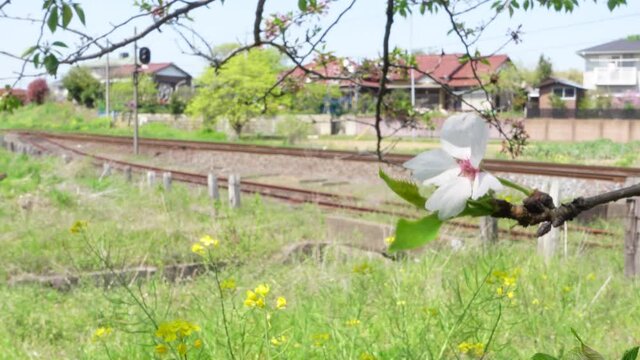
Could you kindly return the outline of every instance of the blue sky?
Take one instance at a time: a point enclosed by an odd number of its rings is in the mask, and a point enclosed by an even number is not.
[[[583,62],[576,52],[581,49],[634,34],[640,33],[640,5],[634,0],[629,0],[630,4],[612,12],[607,9],[604,1],[585,1],[572,13],[560,13],[538,8],[532,11],[516,13],[512,18],[505,14],[488,29],[477,46],[482,53],[492,52],[505,41],[507,31],[521,25],[524,32],[523,43],[509,45],[501,51],[510,56],[514,62],[533,68],[541,52],[549,56],[557,70],[573,68],[582,69]],[[327,49],[335,51],[339,55],[357,58],[377,56],[381,51],[384,17],[384,0],[358,0],[355,6],[327,38]],[[224,5],[216,4],[193,14],[194,20],[193,25],[212,44],[249,40],[253,19],[254,1],[244,0],[226,0]],[[424,16],[416,15],[407,19],[398,18],[392,30],[391,43],[395,46],[436,51],[459,52],[462,48],[453,35],[448,35],[448,18],[442,14],[428,14]],[[178,35],[169,28],[164,28],[161,33],[156,31],[139,44],[151,48],[153,62],[165,62],[172,61],[196,77],[207,64],[198,58],[184,54]],[[136,12],[132,0],[110,0],[106,1],[80,1],[87,15],[87,26],[83,31],[95,35],[105,32],[114,24],[124,20]],[[38,24],[0,19],[0,31],[3,35],[1,50],[19,54],[35,42],[39,31]],[[11,15],[28,16],[41,16],[40,7],[41,1],[15,1],[4,10]],[[11,79],[21,67],[20,62],[0,55],[0,78],[3,83],[12,83]],[[298,0],[272,0],[267,2],[266,14],[294,8]],[[132,33],[134,24],[140,29],[149,25],[151,20],[142,19],[115,33],[109,39],[114,42]],[[71,44],[77,42],[75,37],[61,32],[51,35],[46,29],[44,38],[50,41],[61,40]],[[465,21],[476,22],[487,18],[490,14],[484,10],[465,16]],[[339,0],[331,6],[333,15],[348,4],[347,0]],[[74,22],[73,26],[82,28],[81,24]],[[27,68],[27,73],[34,73],[33,69]],[[61,74],[68,70],[62,67]],[[27,80],[19,84],[23,87]]]

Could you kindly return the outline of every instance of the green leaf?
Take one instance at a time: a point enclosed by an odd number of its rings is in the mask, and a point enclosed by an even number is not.
[[[547,354],[541,353],[537,353],[530,359],[533,360],[559,360],[555,357]]]
[[[298,0],[298,6],[301,11],[306,11],[307,9],[307,1],[305,0]]]
[[[58,25],[58,8],[54,6],[48,19],[47,24],[51,32],[54,33]]]
[[[41,54],[37,53],[33,56],[32,62],[33,60],[34,65],[36,68],[39,67],[40,63],[39,58],[40,60],[40,55]]]
[[[85,14],[80,4],[76,3],[74,3],[73,6],[76,13],[79,19],[83,25],[87,25],[85,23]]]
[[[381,169],[379,171],[379,175],[385,182],[390,189],[403,199],[419,208],[423,209],[425,206],[426,199],[420,195],[418,186],[414,183],[404,180],[400,180],[394,179],[390,177]]]
[[[493,198],[490,196],[486,196],[477,200],[468,200],[465,208],[457,217],[461,217],[468,216],[473,217],[488,216],[494,213],[495,211],[493,204]]]
[[[71,8],[68,4],[63,4],[62,11],[62,24],[63,28],[67,28],[72,18],[73,14]]]
[[[571,331],[580,343],[580,347],[574,349],[569,353],[570,359],[583,360],[604,360],[604,357],[596,351],[585,344],[581,338],[580,338],[575,329],[571,328]]]
[[[67,48],[68,46],[63,42],[59,41],[55,41],[51,44],[54,46],[62,47]]]
[[[400,219],[396,226],[395,240],[389,247],[389,251],[407,250],[420,247],[437,238],[439,230],[443,222],[438,217],[436,212],[430,215],[416,221],[412,221],[404,219]]]
[[[43,63],[45,67],[45,68],[49,74],[54,75],[56,74],[59,63],[58,59],[52,54],[49,54],[44,58]]]
[[[636,360],[637,358],[640,347],[636,346],[636,347],[630,349],[625,352],[621,360]]]
[[[34,45],[25,50],[21,56],[23,58],[24,58],[31,55],[33,53],[38,49],[38,46],[36,45]]]

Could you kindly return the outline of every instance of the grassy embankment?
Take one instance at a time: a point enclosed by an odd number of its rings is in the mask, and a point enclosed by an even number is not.
[[[293,208],[255,197],[247,198],[243,208],[234,212],[223,205],[214,221],[205,191],[175,184],[172,193],[148,188],[123,182],[118,174],[98,182],[98,171],[79,161],[64,165],[56,159],[29,159],[0,151],[0,171],[9,174],[0,184],[1,277],[23,273],[73,272],[106,267],[96,254],[107,256],[115,267],[202,261],[190,248],[204,233],[220,240],[219,246],[210,248],[211,261],[227,263],[225,267],[193,280],[174,284],[158,279],[105,289],[86,283],[65,293],[33,285],[10,286],[0,280],[0,359],[124,359],[177,358],[184,342],[189,359],[213,359],[234,358],[327,359],[479,359],[485,351],[490,359],[526,359],[537,351],[559,354],[576,345],[569,329],[573,326],[591,346],[601,351],[607,359],[620,358],[624,349],[640,343],[640,287],[622,276],[622,248],[577,251],[579,238],[570,238],[569,256],[546,265],[533,254],[534,243],[504,241],[488,252],[471,245],[454,252],[445,247],[429,249],[416,259],[393,262],[379,258],[347,257],[304,258],[286,263],[276,260],[282,246],[298,241],[322,239],[322,214],[314,207]],[[170,334],[157,337],[155,325],[181,318],[201,328],[174,340]],[[261,284],[269,284],[264,306],[246,307],[247,292]],[[73,234],[68,230],[76,220],[87,220],[87,228]],[[277,296],[286,297],[286,309],[276,310]],[[219,301],[216,273],[223,286],[223,302]],[[450,229],[448,235],[470,236]],[[165,345],[170,353],[158,355]]]

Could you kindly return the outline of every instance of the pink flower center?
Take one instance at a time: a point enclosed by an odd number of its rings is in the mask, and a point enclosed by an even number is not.
[[[470,160],[468,159],[464,159],[466,160],[457,160],[457,162],[460,168],[460,176],[465,177],[471,180],[472,181],[474,181],[476,176],[479,172],[480,170],[472,165]]]

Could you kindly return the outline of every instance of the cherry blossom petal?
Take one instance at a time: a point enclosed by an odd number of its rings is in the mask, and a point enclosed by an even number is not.
[[[470,157],[468,157],[474,166],[478,167],[485,153],[489,135],[489,126],[486,121],[476,114],[470,113],[468,114],[460,114],[449,117],[444,123],[441,132],[441,141],[446,151],[445,142],[459,148],[470,148]]]
[[[423,185],[434,185],[438,187],[444,186],[457,178],[460,174],[460,168],[456,166],[457,167],[446,170],[440,174],[434,177],[428,179],[423,182]]]
[[[455,160],[451,156],[441,149],[437,149],[430,151],[421,153],[407,162],[405,162],[403,166],[413,171],[413,176],[420,182],[433,178],[452,168],[457,168],[458,166]]]
[[[441,145],[443,150],[452,157],[456,159],[470,159],[471,155],[471,148],[467,147],[463,148],[454,145],[445,140],[441,139]]]
[[[473,185],[472,199],[475,200],[483,196],[490,190],[498,191],[503,189],[503,187],[499,180],[494,176],[489,173],[485,172],[481,172],[476,175]]]
[[[426,203],[425,207],[429,210],[438,212],[438,216],[441,220],[445,220],[455,216],[462,212],[466,208],[466,203],[472,192],[472,184],[469,179],[461,177],[457,177],[447,184],[440,187],[433,193]]]

